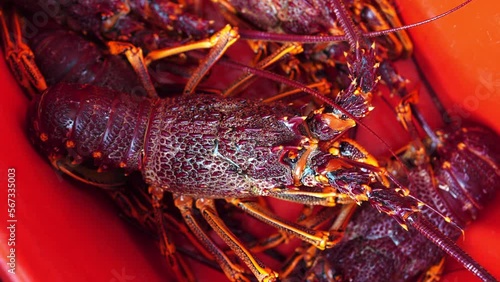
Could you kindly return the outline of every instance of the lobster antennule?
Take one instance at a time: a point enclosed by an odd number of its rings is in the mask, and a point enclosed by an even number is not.
[[[348,40],[349,36],[345,34],[343,35],[310,35],[288,34],[265,32],[241,29],[239,32],[241,38],[248,40],[261,40],[266,41],[289,42],[315,43],[341,41]],[[363,33],[363,37],[370,38],[409,29],[426,24],[444,17],[462,8],[472,2],[472,0],[468,0],[447,11],[425,20],[410,24],[385,30],[375,31]]]

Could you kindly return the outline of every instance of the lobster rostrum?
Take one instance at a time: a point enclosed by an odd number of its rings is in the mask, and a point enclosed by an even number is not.
[[[295,112],[281,105],[263,105],[249,101],[202,95],[165,100],[132,97],[108,89],[70,84],[58,84],[48,90],[37,100],[31,114],[33,124],[32,137],[51,159],[69,155],[76,163],[90,161],[102,169],[119,168],[130,171],[140,170],[151,189],[154,201],[160,201],[164,191],[174,192],[176,202],[191,229],[196,230],[196,224],[189,221],[192,210],[191,197],[202,197],[195,202],[205,218],[233,249],[240,249],[247,264],[260,280],[273,279],[275,273],[266,269],[244,249],[217,218],[211,199],[224,198],[266,221],[276,222],[274,217],[255,207],[254,203],[239,199],[256,196],[269,196],[303,203],[329,205],[342,202],[370,200],[374,206],[397,218],[401,224],[409,223],[419,226],[423,221],[419,215],[419,202],[388,188],[389,182],[377,163],[354,141],[343,139],[332,142],[319,139],[316,131]],[[303,232],[304,228],[294,226],[278,219],[278,226],[322,248],[331,246],[337,236],[336,232]],[[221,254],[217,259],[221,265],[228,265],[227,259]],[[229,276],[235,278],[234,268],[229,266]],[[220,179],[211,175],[213,171],[218,172]],[[172,137],[178,146],[169,144]],[[252,132],[263,133],[257,138]],[[108,138],[114,134],[122,138]],[[124,152],[115,148],[128,148]],[[475,265],[483,275],[488,276]],[[186,150],[178,151],[186,146]]]

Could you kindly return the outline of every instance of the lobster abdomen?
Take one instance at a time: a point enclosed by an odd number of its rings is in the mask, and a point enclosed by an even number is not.
[[[121,167],[131,171],[139,169],[148,115],[152,106],[152,101],[97,86],[60,83],[48,89],[39,99],[35,100],[31,110],[30,119],[33,124],[30,132],[35,144],[38,144],[46,155],[50,156],[55,154],[62,157],[69,155],[78,163],[93,160],[95,165],[104,168],[114,168]]]

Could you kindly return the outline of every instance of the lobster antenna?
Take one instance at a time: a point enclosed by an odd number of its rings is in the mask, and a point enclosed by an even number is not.
[[[457,224],[449,217],[440,212],[434,208],[426,202],[410,194],[406,194],[404,195],[413,199],[419,203],[419,204],[428,208],[434,213],[441,217],[445,222],[449,223],[460,231],[464,239],[465,237],[465,233],[464,229]],[[396,186],[401,188],[404,187],[394,176],[386,171],[384,171],[384,175],[390,179]],[[394,109],[391,105],[387,98],[383,95],[379,96],[382,100],[390,110],[394,113],[396,113]],[[407,172],[407,170],[406,166],[402,168]],[[418,136],[414,136],[414,138],[418,138]],[[413,111],[412,114],[414,114]]]
[[[340,41],[344,41],[348,39],[346,35],[331,36],[327,35],[303,35],[283,34],[263,32],[258,32],[246,30],[239,30],[239,33],[243,39],[258,40],[267,41],[290,42],[313,43]],[[445,12],[425,20],[403,26],[380,31],[368,32],[363,34],[364,37],[370,38],[409,29],[426,24],[446,16],[462,8],[471,2],[473,0],[468,0]]]
[[[210,260],[201,255],[197,254],[192,251],[185,248],[181,247],[176,247],[176,250],[192,259],[197,261],[211,268],[212,269],[222,273],[222,270],[218,264],[212,260]]]
[[[379,167],[356,161],[348,159],[344,160],[350,164],[356,165],[370,170],[376,172],[378,172],[384,175],[388,178],[399,188],[404,190],[402,196],[411,198],[415,200],[420,206],[424,206],[428,208],[433,212],[442,218],[446,222],[457,228],[461,232],[463,237],[465,237],[465,233],[463,229],[454,222],[452,220],[450,217],[446,216],[434,208],[430,205],[418,198],[410,194],[409,189],[405,188],[396,178],[385,169]],[[406,170],[406,166],[404,169]],[[397,189],[396,190],[397,193]]]
[[[367,37],[374,37],[387,34],[387,33],[396,32],[409,29],[412,28],[432,22],[448,15],[460,9],[473,1],[471,0],[466,0],[466,1],[455,7],[445,12],[425,20],[416,23],[410,24],[400,27],[389,29],[382,31],[370,32],[364,35]]]
[[[465,238],[465,233],[464,229],[454,222],[450,217],[446,216],[434,208],[430,205],[423,201],[410,194],[407,196],[415,200],[420,204],[428,208],[434,213],[441,217],[446,222],[450,224],[459,230],[464,238]]]
[[[410,225],[419,231],[419,233],[423,235],[467,269],[484,281],[497,281],[488,271],[481,266],[464,251],[457,246],[452,240],[445,236],[434,226],[421,215],[410,215],[407,220]]]
[[[219,62],[224,65],[242,70],[255,75],[273,80],[277,82],[283,83],[301,90],[302,91],[309,94],[318,99],[338,110],[343,114],[348,117],[367,130],[377,138],[388,150],[394,158],[399,159],[395,153],[385,141],[373,130],[357,118],[348,112],[343,108],[339,106],[331,99],[323,95],[319,92],[308,87],[304,84],[297,81],[292,80],[283,76],[273,73],[269,71],[255,68],[239,63],[233,61],[225,60],[220,60]]]

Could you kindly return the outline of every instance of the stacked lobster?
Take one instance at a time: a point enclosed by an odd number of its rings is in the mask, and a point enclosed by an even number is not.
[[[432,131],[415,104],[417,94],[408,90],[406,79],[397,73],[391,61],[411,54],[411,44],[405,34],[390,29],[400,25],[392,6],[383,1],[361,2],[326,1],[269,3],[237,1],[219,1],[198,6],[161,1],[84,1],[80,3],[39,1],[37,6],[25,1],[16,1],[15,6],[23,15],[13,11],[14,2],[4,6],[1,17],[6,58],[17,79],[33,98],[29,114],[29,135],[33,143],[55,168],[76,179],[107,190],[126,214],[154,236],[177,280],[196,280],[184,256],[179,253],[178,236],[185,236],[193,247],[185,251],[208,263],[215,263],[231,281],[273,281],[281,279],[340,281],[406,281],[439,274],[429,271],[447,253],[484,281],[495,281],[494,277],[453,243],[495,191],[500,175],[498,167],[500,151],[495,145],[500,138],[497,134],[477,124],[455,127],[451,124],[440,131]],[[366,128],[381,145],[388,146],[363,120],[373,109],[372,103],[381,83],[400,98],[395,113],[412,141],[403,152],[385,160],[379,161],[355,141],[354,127]],[[280,232],[260,240],[239,236],[245,227],[231,224],[242,212],[276,228]],[[287,220],[274,213],[266,203],[269,197],[304,205],[299,221]],[[253,40],[250,45],[256,53],[252,62],[236,62],[230,58],[232,48],[247,48],[238,38]],[[291,238],[298,238],[304,243],[286,260],[274,248]],[[255,255],[263,250],[282,262],[282,270],[271,269]],[[230,69],[240,75],[221,89],[213,77]],[[38,19],[37,30],[32,36],[22,35],[31,19]],[[211,228],[230,249],[225,250],[207,233]],[[68,56],[67,49],[80,50]]]

